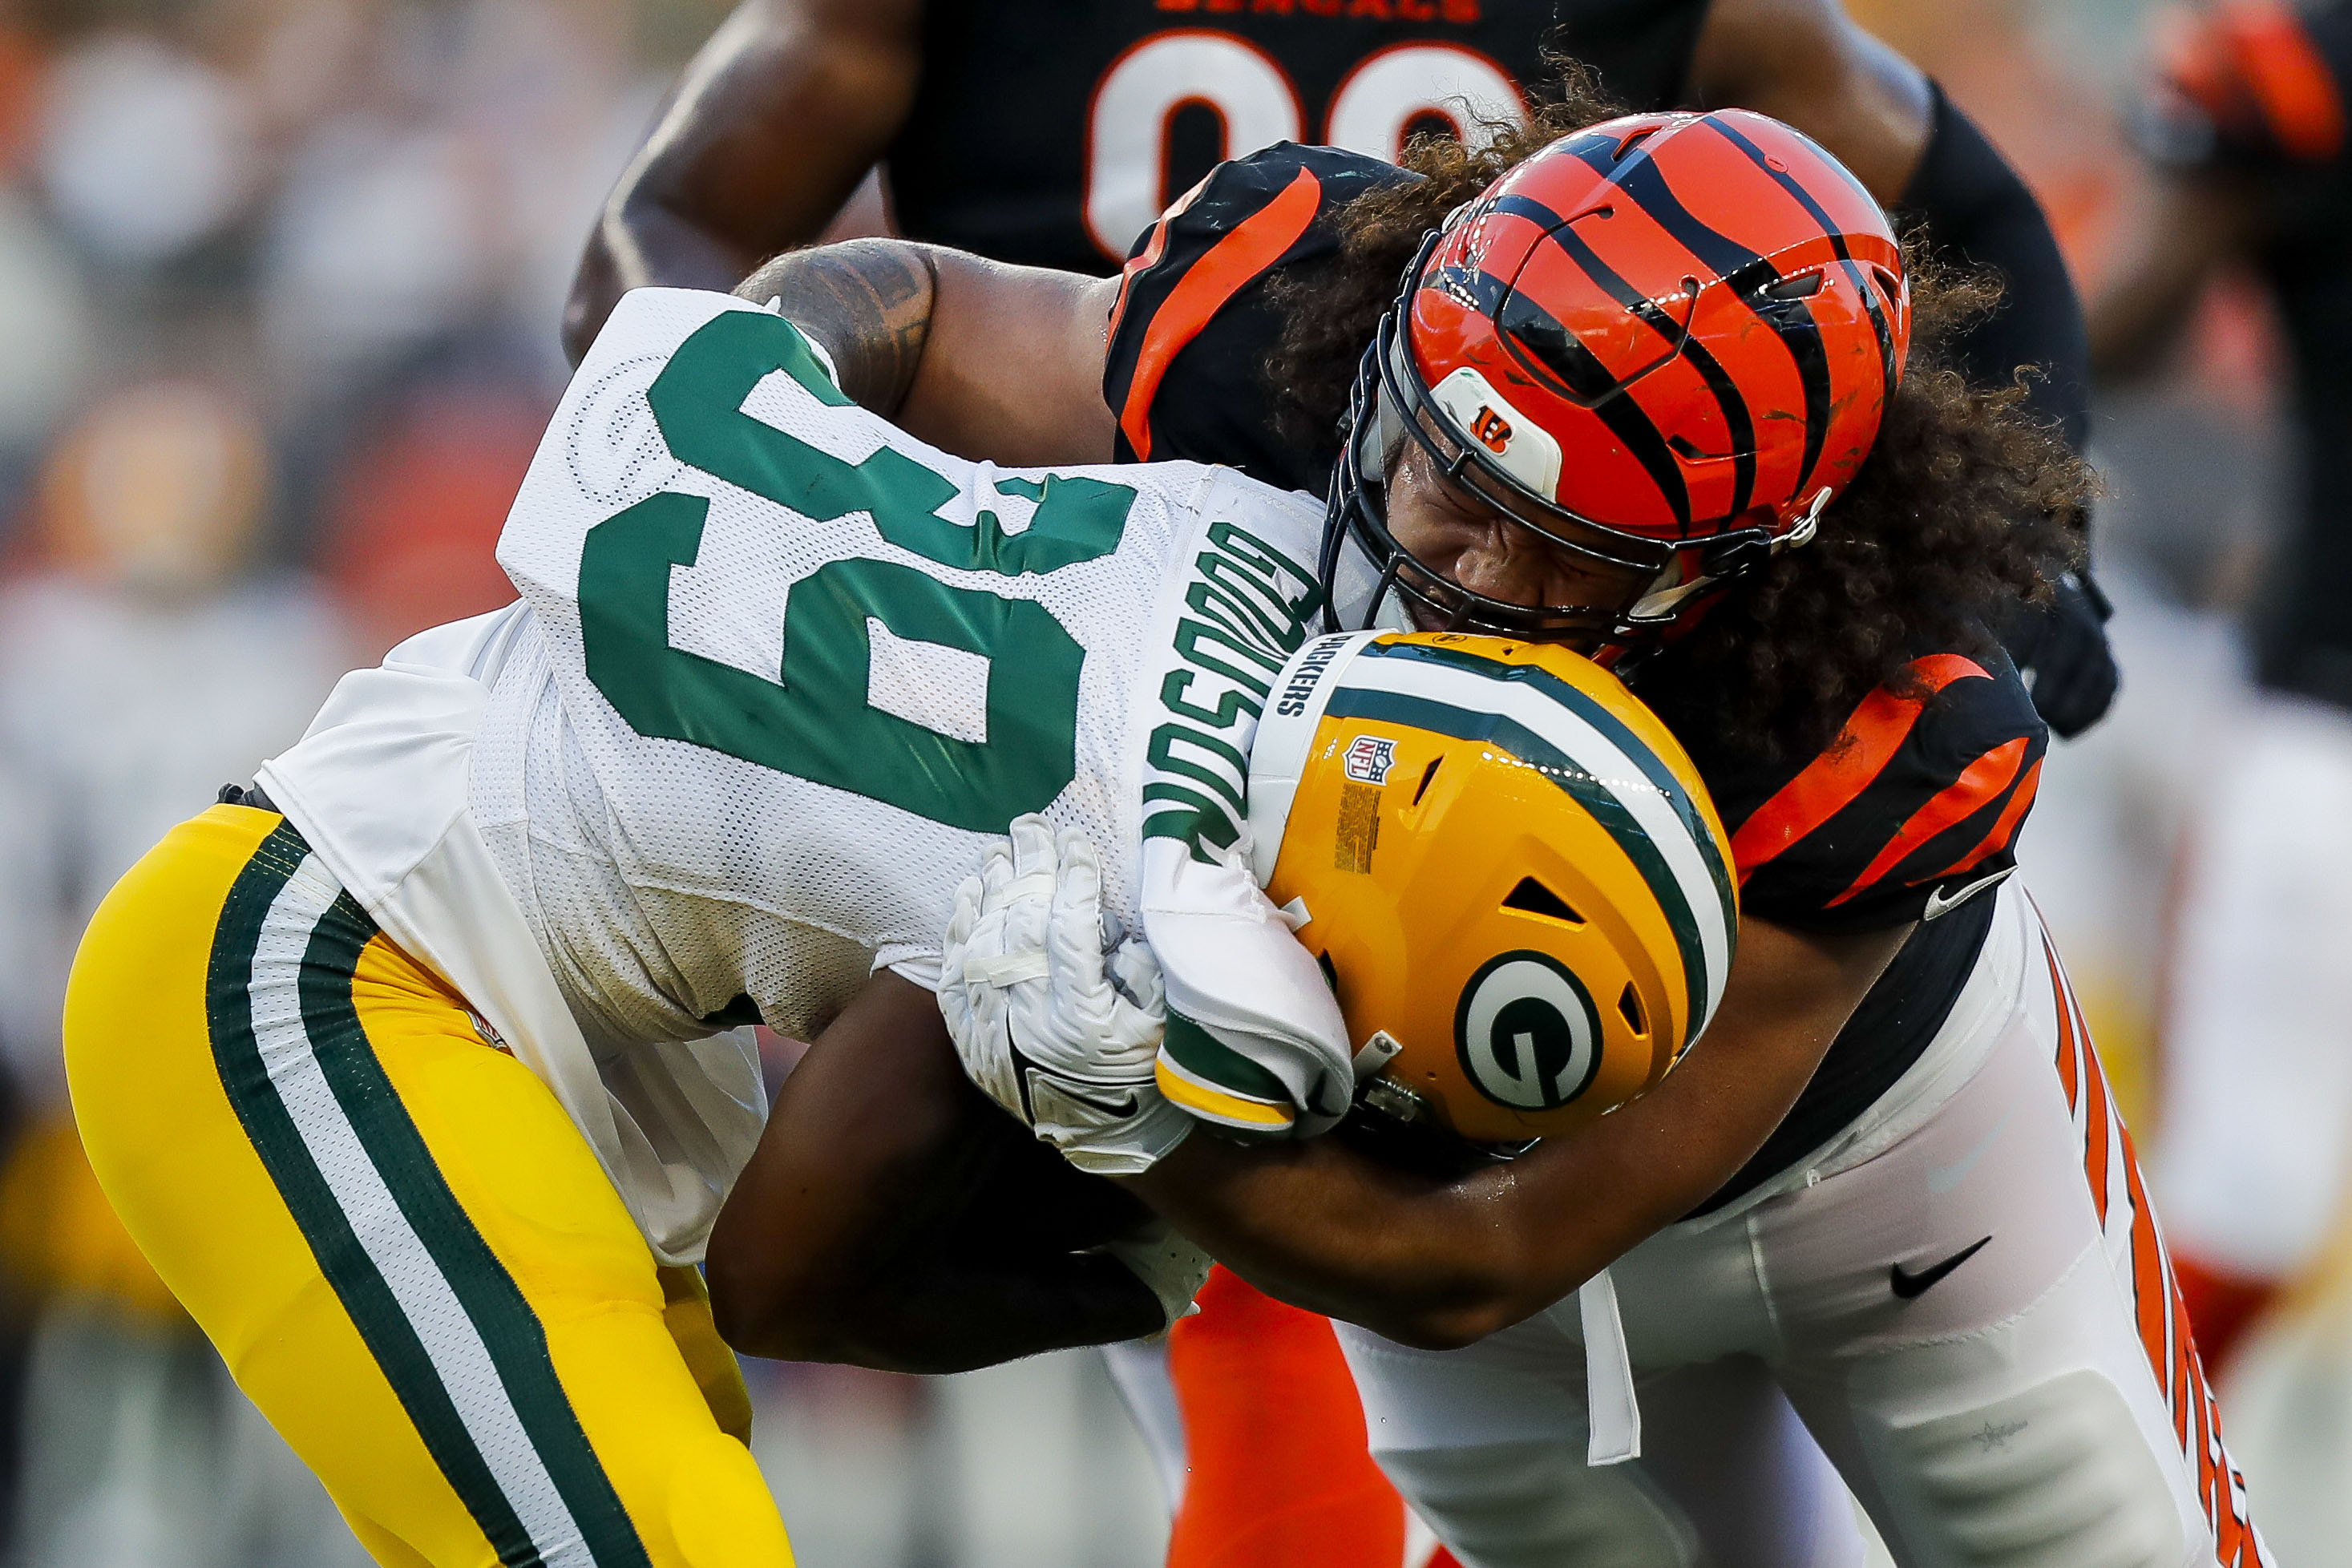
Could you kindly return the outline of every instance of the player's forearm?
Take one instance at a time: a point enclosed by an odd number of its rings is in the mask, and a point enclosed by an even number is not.
[[[565,306],[562,340],[574,366],[584,355],[622,296],[635,288],[656,286],[728,291],[767,254],[748,250],[683,218],[648,197],[617,195],[592,234]]]
[[[1444,1183],[1379,1165],[1330,1138],[1255,1150],[1197,1135],[1131,1184],[1192,1241],[1273,1296],[1412,1344],[1440,1349],[1470,1342],[1556,1302],[1643,1239],[1696,1208],[1747,1163],[1788,1113],[1832,1042],[1910,932],[1910,927],[1835,935],[1808,934],[1752,919],[1741,921],[1739,949],[1715,1022],[1684,1063],[1653,1091],[1573,1134],[1549,1140],[1517,1161]]]
[[[1519,1160],[1444,1182],[1382,1166],[1329,1138],[1261,1152],[1197,1136],[1133,1185],[1192,1240],[1270,1295],[1426,1349],[1458,1348],[1524,1319],[1563,1298],[1628,1249],[1703,1202],[1760,1146],[1808,1079],[1819,1053],[1726,1095],[1723,1072],[1679,1074],[1643,1099],[1576,1134],[1549,1141]]]
[[[1117,1260],[1091,1253],[993,1262],[948,1258],[886,1271],[857,1288],[834,1288],[806,1299],[775,1303],[758,1321],[721,1322],[729,1344],[746,1353],[776,1359],[843,1363],[909,1373],[944,1373],[975,1369],[1052,1351],[1120,1342],[1152,1332],[1163,1325],[1162,1309],[1151,1291]]]
[[[1454,1183],[1441,1183],[1387,1168],[1328,1138],[1264,1149],[1247,1149],[1197,1134],[1159,1165],[1129,1184],[1192,1240],[1267,1294],[1305,1309],[1363,1325],[1398,1342],[1442,1350],[1472,1342],[1507,1322],[1506,1302],[1524,1273],[1503,1173],[1488,1172]]]

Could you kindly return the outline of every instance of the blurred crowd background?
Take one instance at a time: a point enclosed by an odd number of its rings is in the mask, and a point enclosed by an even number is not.
[[[56,1020],[73,942],[109,883],[169,826],[296,736],[336,675],[424,626],[495,606],[509,595],[489,548],[562,379],[559,308],[591,218],[677,69],[724,13],[719,0],[0,0],[0,1568],[321,1568],[364,1563],[316,1487],[249,1408],[120,1235],[82,1164],[62,1095]],[[2126,681],[2115,716],[2082,742],[2054,748],[2021,859],[2085,994],[2098,1037],[2144,1144],[2164,1137],[2153,1116],[2168,891],[2204,774],[2247,690],[2239,621],[2288,501],[2279,335],[2259,289],[2227,277],[2207,293],[2188,345],[2154,386],[2100,403],[2095,453],[2109,479],[2095,546]],[[1096,1358],[1069,1355],[954,1379],[914,1380],[834,1368],[752,1366],[761,1455],[806,1564],[1125,1568],[1158,1561],[1166,1526],[1159,1484]],[[2095,283],[2139,174],[2124,125],[2147,28],[2139,0],[1868,0],[1855,14],[1945,81],[2038,189],[2085,289]],[[2352,1454],[2313,1369],[2352,1363],[2352,1338],[2318,1305],[2251,1356],[2228,1397],[2259,1517],[2268,1454]]]

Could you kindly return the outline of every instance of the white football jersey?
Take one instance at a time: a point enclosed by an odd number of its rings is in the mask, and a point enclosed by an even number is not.
[[[820,1026],[879,964],[929,981],[955,889],[1013,817],[1030,811],[1087,831],[1103,851],[1106,910],[1133,923],[1141,844],[1156,837],[1213,852],[1235,839],[1258,701],[1318,605],[1313,565],[1321,507],[1224,470],[1187,464],[1016,471],[948,457],[849,402],[813,344],[783,318],[718,294],[643,289],[625,298],[572,382],[529,472],[498,550],[529,611],[491,681],[468,784],[471,812],[600,1062],[642,1043],[692,1039],[753,1016],[803,1037]]]

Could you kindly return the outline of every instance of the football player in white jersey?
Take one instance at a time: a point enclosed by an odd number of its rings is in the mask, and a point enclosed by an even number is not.
[[[1311,564],[1320,507],[1199,464],[1013,472],[948,457],[850,402],[820,350],[782,315],[724,295],[647,289],[625,300],[570,387],[528,474],[499,549],[521,597],[503,611],[425,632],[340,684],[302,742],[150,852],[100,907],[78,954],[65,1020],[70,1088],[93,1167],[136,1242],[386,1564],[783,1565],[791,1552],[743,1438],[749,1409],[694,1267],[711,1245],[719,1319],[747,1348],[937,1371],[1151,1332],[1183,1309],[1207,1264],[1107,1184],[1071,1173],[962,1083],[932,989],[959,881],[1013,826],[998,891],[1047,861],[1118,930],[1088,929],[1066,958],[1097,971],[1107,935],[1188,929],[1169,983],[1231,1045],[1262,1032],[1307,1047],[1335,1083],[1349,1073],[1344,1026],[1323,973],[1239,856],[1243,786],[1260,701],[1320,603]],[[1606,769],[1653,778],[1628,839],[1678,838],[1685,881],[1625,882],[1626,898],[1697,900],[1710,940],[1647,965],[1646,1031],[1642,1061],[1596,1079],[1620,1097],[1664,1072],[1720,988],[1733,913],[1719,839],[1678,750],[1611,678],[1589,667],[1561,679],[1584,709],[1625,711],[1658,742],[1612,742]],[[1032,1118],[1090,1171],[1139,1171],[1184,1132],[1181,1110],[1043,1077],[1027,1084]],[[1054,1027],[1126,1041],[1148,1084],[1159,1039],[1159,976],[1139,961],[1089,987],[1057,986]],[[770,1121],[755,1054],[737,1025],[759,1019],[815,1041]],[[1524,947],[1563,927],[1535,913]]]

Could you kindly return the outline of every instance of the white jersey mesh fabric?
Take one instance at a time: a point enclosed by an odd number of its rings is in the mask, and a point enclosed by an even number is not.
[[[1182,837],[1200,792],[1182,778],[1146,798],[1170,756],[1170,687],[1218,708],[1213,674],[1187,684],[1180,644],[1201,660],[1202,613],[1225,630],[1244,689],[1298,641],[1320,510],[1307,500],[1198,465],[1014,472],[947,457],[846,402],[805,340],[778,318],[718,294],[643,289],[625,298],[574,380],[531,467],[498,550],[534,620],[499,671],[474,753],[471,808],[596,1056],[608,1062],[633,1044],[706,1037],[749,1002],[776,1028],[805,1035],[883,963],[926,979],[957,886],[1013,816],[1028,809],[1087,831],[1103,848],[1107,911],[1133,922],[1139,845],[1147,829]],[[1242,615],[1211,576],[1218,542],[1240,538],[1289,569]],[[1255,702],[1224,705],[1222,742],[1245,756]]]

